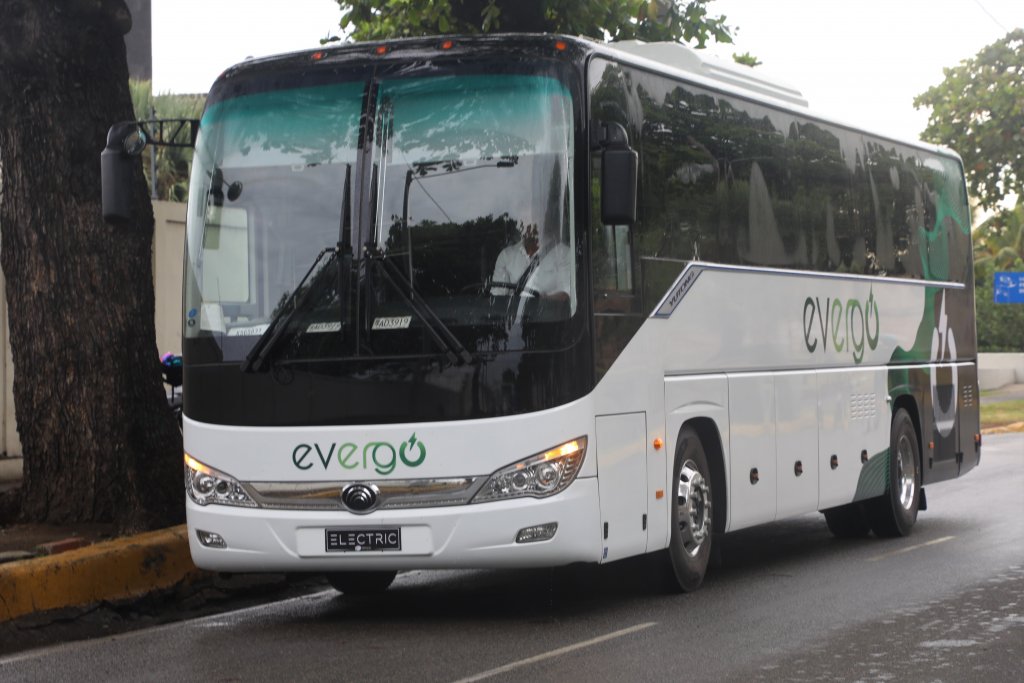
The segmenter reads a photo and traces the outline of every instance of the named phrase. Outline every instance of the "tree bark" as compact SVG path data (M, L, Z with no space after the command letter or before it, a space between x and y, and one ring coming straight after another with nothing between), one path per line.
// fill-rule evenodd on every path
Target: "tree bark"
M125 532L177 523L183 516L181 435L165 401L155 340L152 268L153 215L140 164L134 189L137 222L116 227L104 223L100 207L99 157L110 124L133 119L123 38L131 20L122 0L0 0L0 262L6 279L16 415L24 456L24 477L20 492L20 515L23 520L52 522L112 521Z

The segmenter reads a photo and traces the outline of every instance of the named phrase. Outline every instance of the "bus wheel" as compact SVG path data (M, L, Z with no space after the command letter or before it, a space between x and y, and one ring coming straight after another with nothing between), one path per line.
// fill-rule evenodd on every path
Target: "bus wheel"
M713 522L712 492L709 466L703 446L696 432L689 426L681 431L674 461L673 476L675 491L671 501L670 542L666 553L667 587L672 592L692 592L702 584L711 553Z
M884 495L866 502L865 506L872 529L878 537L898 537L908 535L916 521L921 495L919 466L920 450L912 419L902 407L895 414L892 423L889 456L889 475L887 491Z
M384 592L391 584L397 575L397 571L351 571L349 572L334 572L326 574L327 581L334 589L347 595L372 595Z
M859 502L824 510L824 515L829 531L838 538L864 538L871 532L871 526L863 507Z

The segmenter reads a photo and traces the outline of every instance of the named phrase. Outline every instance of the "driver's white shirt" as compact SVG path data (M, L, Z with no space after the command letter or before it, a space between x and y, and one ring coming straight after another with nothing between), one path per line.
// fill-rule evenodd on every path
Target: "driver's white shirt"
M548 296L559 293L572 294L571 287L572 262L571 253L567 245L559 243L549 249L540 259L526 283L522 296ZM492 281L498 283L506 283L515 286L534 258L527 254L521 242L509 246L502 250L496 260ZM506 287L496 286L491 289L491 295L509 295L513 292Z

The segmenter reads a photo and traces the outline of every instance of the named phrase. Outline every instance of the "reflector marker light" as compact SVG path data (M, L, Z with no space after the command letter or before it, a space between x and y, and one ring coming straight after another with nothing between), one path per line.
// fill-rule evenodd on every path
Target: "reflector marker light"
M557 41L555 44L555 48L560 51L562 51L566 50L567 46L567 44L563 41Z
M385 55L388 51L388 47L384 45L380 45L375 48L375 53L378 55Z
M453 41L449 40L445 40L441 45L441 49L446 50L448 50L452 48L454 44Z

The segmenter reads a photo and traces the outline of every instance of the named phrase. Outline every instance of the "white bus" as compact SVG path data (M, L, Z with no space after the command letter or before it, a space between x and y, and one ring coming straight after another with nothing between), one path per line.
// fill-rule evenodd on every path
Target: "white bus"
M321 571L342 592L379 592L403 569L555 566L660 553L670 589L698 588L718 534L820 510L839 536L906 535L925 506L924 485L961 475L979 463L980 445L970 219L961 161L948 150L874 135L812 114L799 93L743 67L711 63L680 45L603 44L567 37L524 35L425 39L348 45L246 62L225 72L213 86L199 129L189 198L184 315L184 433L189 540L196 565L213 571Z

